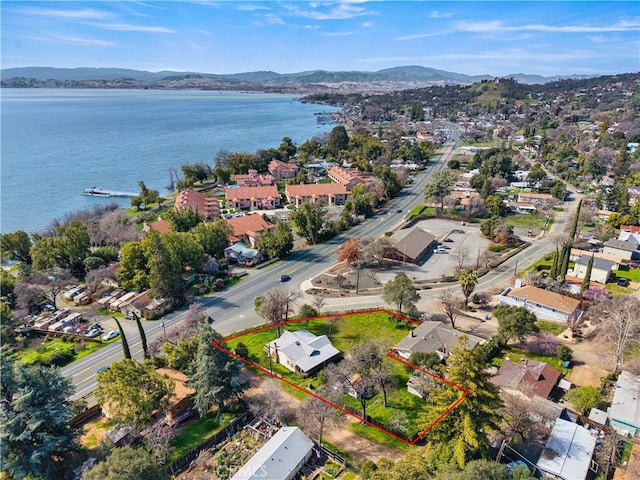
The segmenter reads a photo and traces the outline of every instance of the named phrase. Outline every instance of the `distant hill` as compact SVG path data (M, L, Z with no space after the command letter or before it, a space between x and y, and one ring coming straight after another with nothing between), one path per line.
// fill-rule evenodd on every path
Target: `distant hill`
M116 88L130 88L150 87L178 88L182 85L205 88L244 85L254 89L261 85L274 87L281 86L324 86L346 84L374 85L395 88L450 84L467 85L496 77L491 75L479 75L473 76L420 66L401 66L372 72L366 71L331 71L319 70L285 74L269 71L261 71L230 74L217 74L193 72L179 72L169 71L153 72L115 68L72 68L26 67L4 69L0 70L3 87L31 87L54 86L83 88L101 86ZM590 78L586 76L547 77L520 73L506 76L524 84L540 84L558 80L562 78ZM81 82L90 82L85 85Z

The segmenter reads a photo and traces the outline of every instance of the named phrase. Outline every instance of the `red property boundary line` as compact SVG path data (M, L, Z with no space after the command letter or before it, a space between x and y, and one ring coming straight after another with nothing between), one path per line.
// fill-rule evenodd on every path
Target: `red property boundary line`
M461 391L463 395L454 402L432 423L412 437L411 441L377 425L362 417L304 388L248 359L243 358L225 347L223 343L289 324L335 317L343 317L371 313L384 313L416 325L421 323L402 315L383 309L372 309L363 311L344 313L328 314L316 317L298 318L275 324L267 325L237 334L232 335L211 343L211 346L256 369L310 396L315 398L352 417L408 445L414 445L422 439L429 431L449 414L470 394L470 390L446 379L442 378L399 357L394 348L387 352L386 356L407 366Z

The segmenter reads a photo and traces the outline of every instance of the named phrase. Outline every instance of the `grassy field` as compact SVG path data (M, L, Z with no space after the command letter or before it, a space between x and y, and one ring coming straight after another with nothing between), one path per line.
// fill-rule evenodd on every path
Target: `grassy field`
M547 221L545 216L541 216L526 214L511 214L504 217L504 222L515 227L519 227L535 229L542 229ZM549 226L552 224L552 219L550 217Z
M84 341L84 348L76 350L76 344L72 341L65 341L61 338L45 338L36 348L30 348L17 352L16 356L22 362L26 364L41 364L48 365L53 363L58 366L64 366L74 361L82 358L102 348L107 343Z
M335 347L346 355L356 342L374 337L383 340L386 348L390 348L407 334L412 324L394 317L385 312L358 314L342 317L336 326L331 330L323 317L314 320L291 323L285 326L290 331L306 329L317 335L327 335ZM425 427L418 424L417 417L419 412L424 404L423 400L407 392L405 387L411 373L403 365L385 357L386 366L395 378L396 387L388 390L388 407L384 407L382 394L377 394L367 402L367 413L374 419L386 426L399 416L406 416L404 426L409 437ZM234 350L240 342L247 346L250 360L266 369L278 374L295 385L308 390L315 390L323 384L322 374L303 378L287 369L283 366L270 360L263 349L265 345L278 337L275 327L227 341L227 346ZM383 438L385 444L390 442L395 446L403 444L372 427L362 428L364 435L379 443ZM340 401L358 411L362 410L360 402L349 395L343 395ZM302 399L307 395L303 392L283 382L283 388L297 398Z

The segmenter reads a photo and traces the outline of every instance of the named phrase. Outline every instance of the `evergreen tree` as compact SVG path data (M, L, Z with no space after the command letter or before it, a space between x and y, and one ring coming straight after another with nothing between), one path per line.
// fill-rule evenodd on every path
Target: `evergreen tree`
M145 332L140 320L139 316L133 312L132 313L137 325L140 337L145 359L149 359L150 355Z
M116 317L112 317L115 321L117 325L120 335L123 350L123 354L124 358L128 359L132 358L131 354L125 334L125 333L121 325Z
M177 302L183 298L184 290L184 286L181 266L178 260L169 254L158 232L150 230L142 242L148 259L149 277L149 283L152 294L155 298L164 298Z
M594 255L591 255L588 262L587 269L585 273L585 276L582 283L580 291L581 295L585 290L589 289L592 270L594 259Z
M560 271L559 273L560 281L564 281L568 271L569 264L571 252L571 243L572 242L568 241L563 244L562 262L560 266Z
M574 219L569 235L569 240L572 241L574 240L577 233L577 228L579 220L580 212L582 204L582 199L580 199L578 203L577 210Z
M436 461L442 465L455 463L462 469L469 460L486 456L489 452L490 445L486 435L488 431L498 429L501 420L499 412L502 406L502 402L498 394L498 388L490 382L490 376L486 371L486 359L481 349L467 350L467 337L462 337L458 348L454 349L447 360L447 365L444 371L444 378L469 390L469 395L463 400L449 413L440 419L430 431L428 436L430 447L434 450ZM428 390L426 406L420 416L421 424L431 425L456 402L462 398L463 392L459 389L449 386L439 385Z
M558 275L558 269L560 252L559 251L557 246L556 244L555 254L554 252L552 265L550 270L549 275L551 278L556 279Z
M0 448L2 455L0 470L8 472L14 479L36 478L48 480L63 478L69 459L79 448L77 441L78 431L67 423L73 416L72 406L68 399L74 393L74 388L70 380L62 376L56 369L37 365L24 365L13 361L7 354L6 350L2 348L2 401L0 405L0 422L2 429L0 436Z
M401 313L403 305L411 307L418 301L419 296L412 282L405 273L400 273L392 280L386 283L383 288L383 298L386 303L391 304L396 304Z
M349 138L346 130L344 126L339 125L332 129L329 135L327 146L332 155L337 158L340 152L341 151L347 149L349 144Z
M217 406L219 416L222 412L227 400L239 398L248 385L240 380L240 362L233 357L212 346L212 343L221 340L222 336L207 323L203 323L198 333L198 345L195 359L196 369L191 379L191 384L196 390L194 400L195 406L201 417L205 416L212 407Z

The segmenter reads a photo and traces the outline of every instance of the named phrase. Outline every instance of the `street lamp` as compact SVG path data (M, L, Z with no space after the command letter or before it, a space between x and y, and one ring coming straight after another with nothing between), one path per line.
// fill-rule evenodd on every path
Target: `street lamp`
M161 325L162 326L165 339L165 341L167 337L166 333L166 330L164 320L162 320Z

